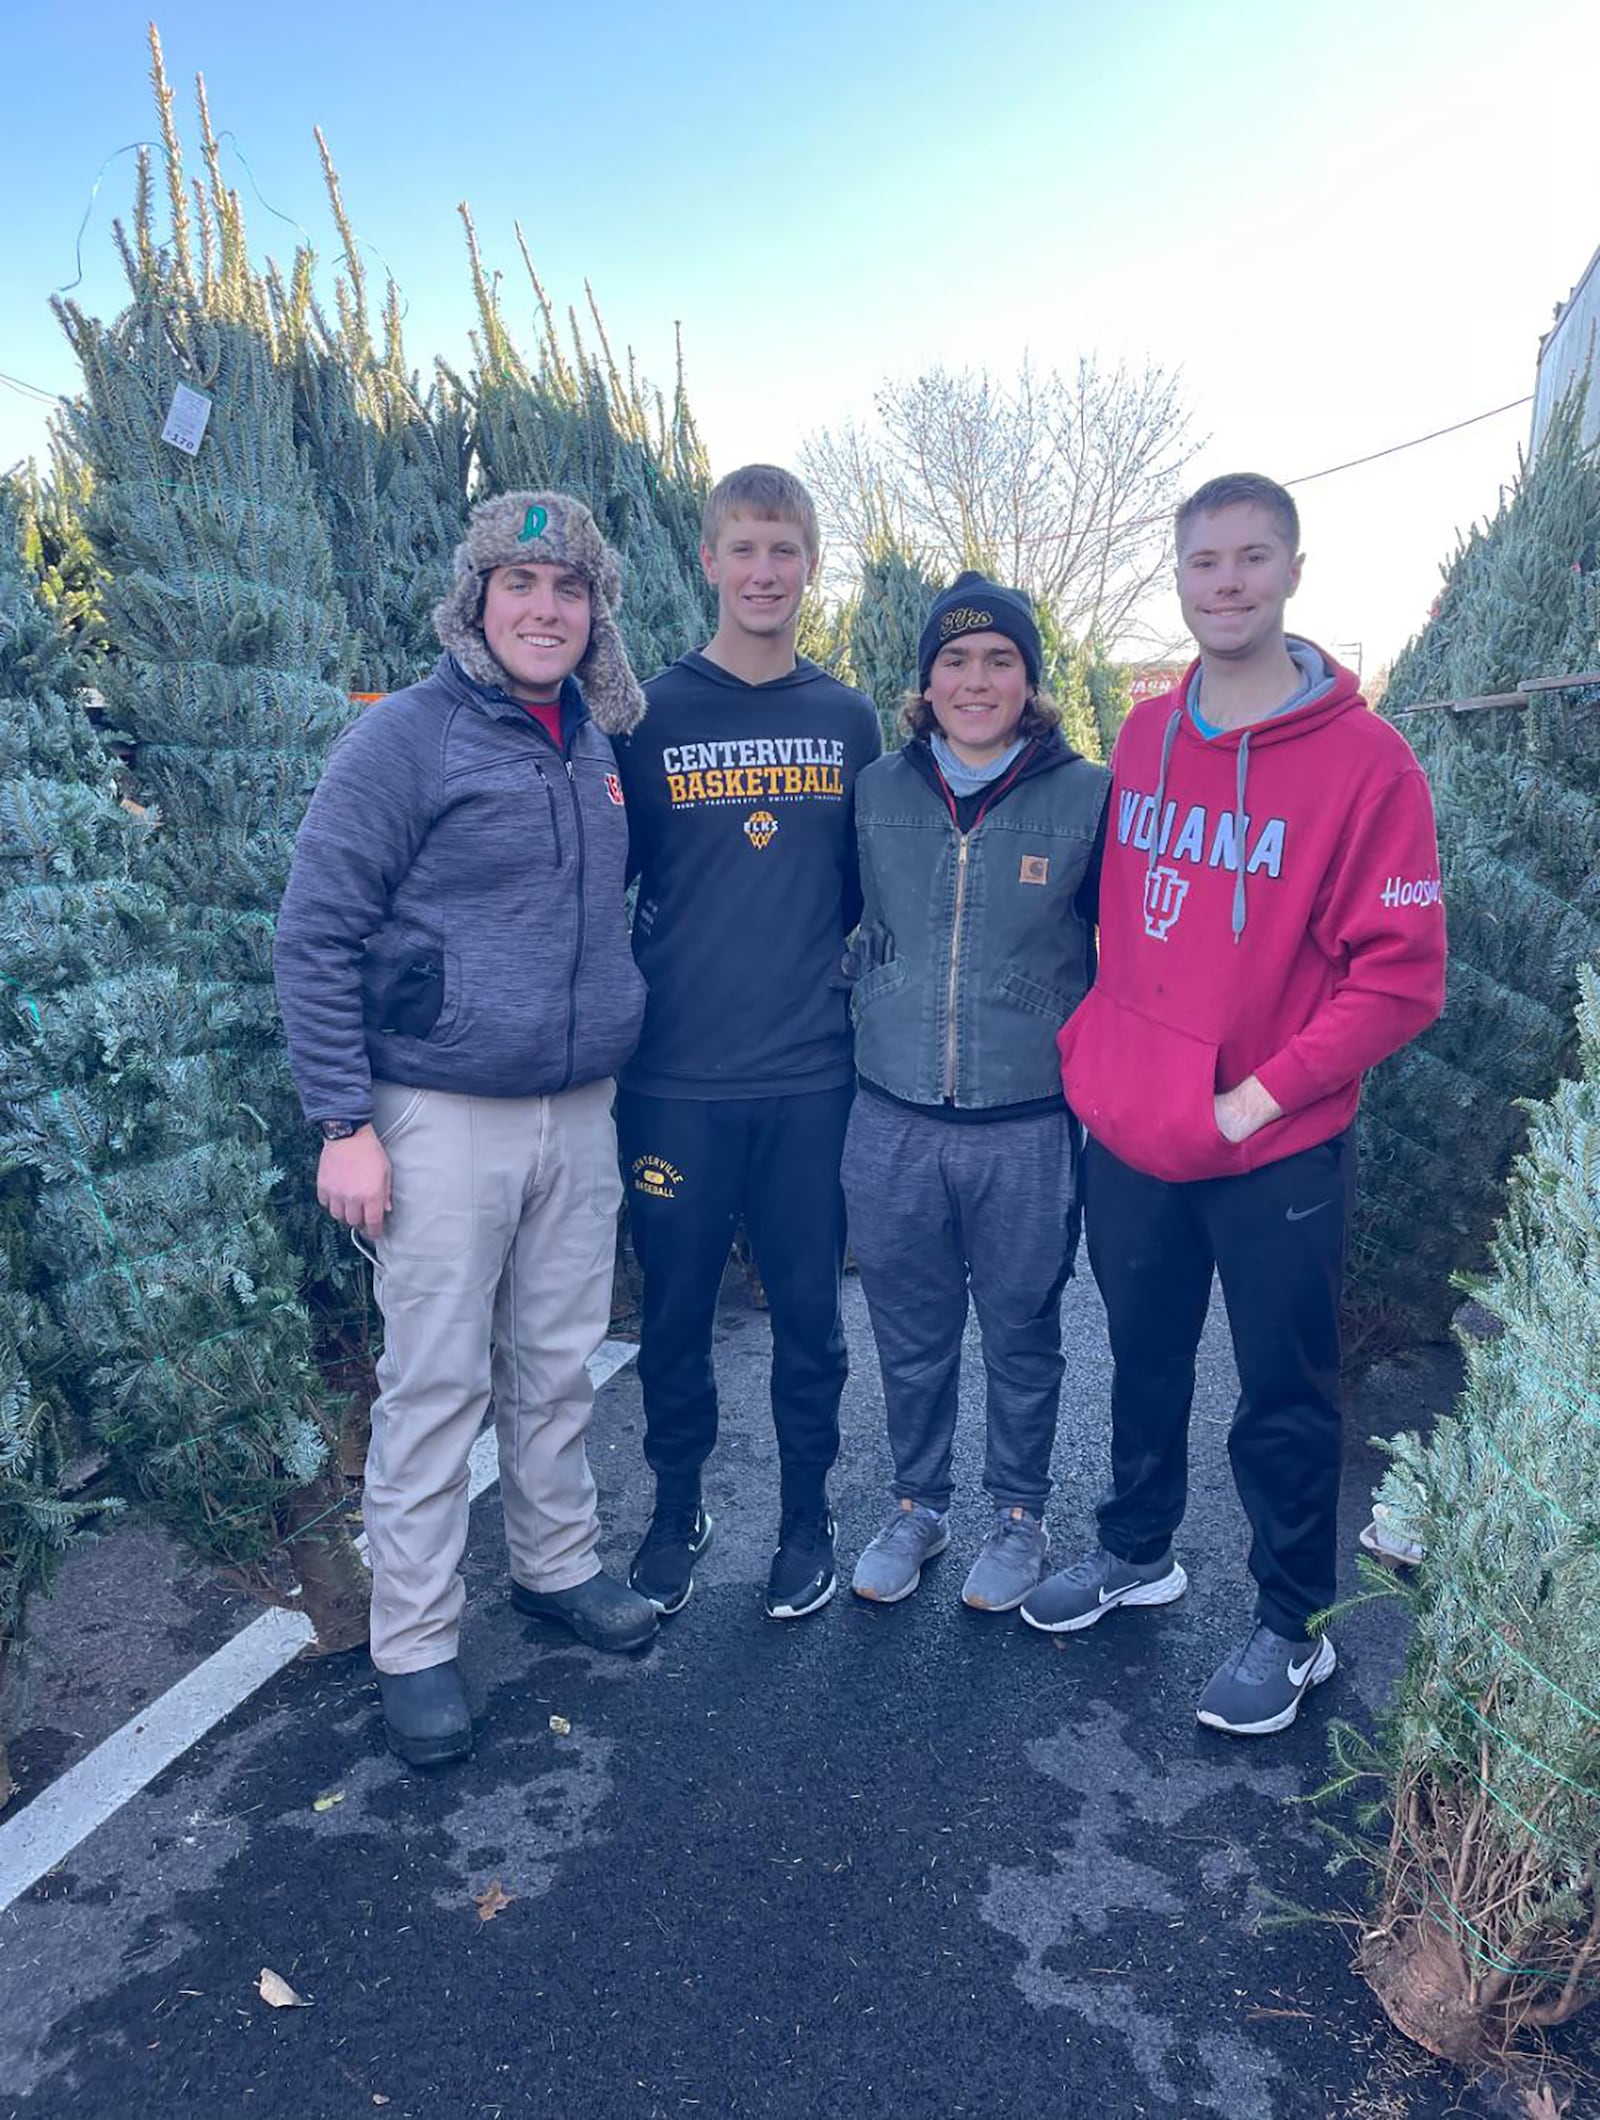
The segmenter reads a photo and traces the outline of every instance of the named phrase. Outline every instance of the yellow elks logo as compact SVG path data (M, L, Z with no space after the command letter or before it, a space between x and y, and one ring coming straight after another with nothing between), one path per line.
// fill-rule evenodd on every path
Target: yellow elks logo
M776 835L778 830L778 821L772 813L764 810L757 810L749 815L744 822L743 830L751 845L758 850L764 850Z
M675 1198L677 1186L682 1183L682 1173L663 1158L652 1154L647 1154L636 1159L631 1166L634 1190L647 1197L668 1200Z

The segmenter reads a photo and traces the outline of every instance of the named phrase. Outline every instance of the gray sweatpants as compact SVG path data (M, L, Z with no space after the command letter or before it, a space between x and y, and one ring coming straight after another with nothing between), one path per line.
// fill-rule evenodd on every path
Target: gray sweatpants
M950 1503L961 1347L970 1296L978 1316L987 1381L987 1443L983 1486L997 1508L1020 1507L1038 1517L1046 1506L1063 1368L1060 1309L1067 1269L1073 1174L1069 1117L1062 1113L976 1125L954 1124L861 1092L853 1105L842 1163L850 1239L869 1309L882 1373L896 1494L942 1512Z

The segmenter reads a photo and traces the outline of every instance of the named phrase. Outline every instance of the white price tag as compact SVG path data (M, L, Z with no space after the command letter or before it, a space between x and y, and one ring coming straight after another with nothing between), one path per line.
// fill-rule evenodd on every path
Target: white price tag
M198 454L212 408L212 400L206 395L180 383L175 388L172 401L162 433L162 440L193 456Z

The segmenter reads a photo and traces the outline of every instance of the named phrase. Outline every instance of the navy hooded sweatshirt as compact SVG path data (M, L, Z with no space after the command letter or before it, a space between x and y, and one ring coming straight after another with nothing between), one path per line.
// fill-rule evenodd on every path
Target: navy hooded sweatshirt
M693 651L647 684L648 715L630 737L616 739L630 831L630 870L640 878L632 945L649 992L640 1044L620 1079L624 1087L647 1095L707 1099L794 1094L842 1087L853 1079L847 989L841 968L842 942L860 917L853 795L856 776L882 749L873 703L804 658L784 677L753 686Z

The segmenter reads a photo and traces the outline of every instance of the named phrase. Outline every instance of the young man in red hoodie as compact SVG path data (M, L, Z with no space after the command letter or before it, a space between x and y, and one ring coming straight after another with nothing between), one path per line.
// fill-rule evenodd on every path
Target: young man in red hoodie
M1238 1736L1286 1728L1307 1691L1334 1671L1334 1645L1307 1623L1333 1602L1341 1446L1338 1311L1355 1162L1353 1124L1363 1073L1427 1027L1444 1003L1445 933L1431 800L1423 772L1398 730L1365 707L1353 675L1284 627L1285 605L1300 583L1299 522L1290 494L1266 478L1240 473L1205 484L1176 513L1177 587L1200 656L1175 690L1134 709L1117 740L1100 902L1099 981L1058 1037L1066 1099L1088 1128L1086 1235L1114 1351L1111 1493L1099 1508L1100 1549L1037 1586L1021 1607L1028 1623L1057 1634L1086 1628L1115 1606L1169 1603L1188 1583L1170 1545L1186 1504L1188 1415L1214 1267L1220 1274L1242 1386L1228 1449L1250 1528L1257 1623L1201 1693L1199 1720Z

